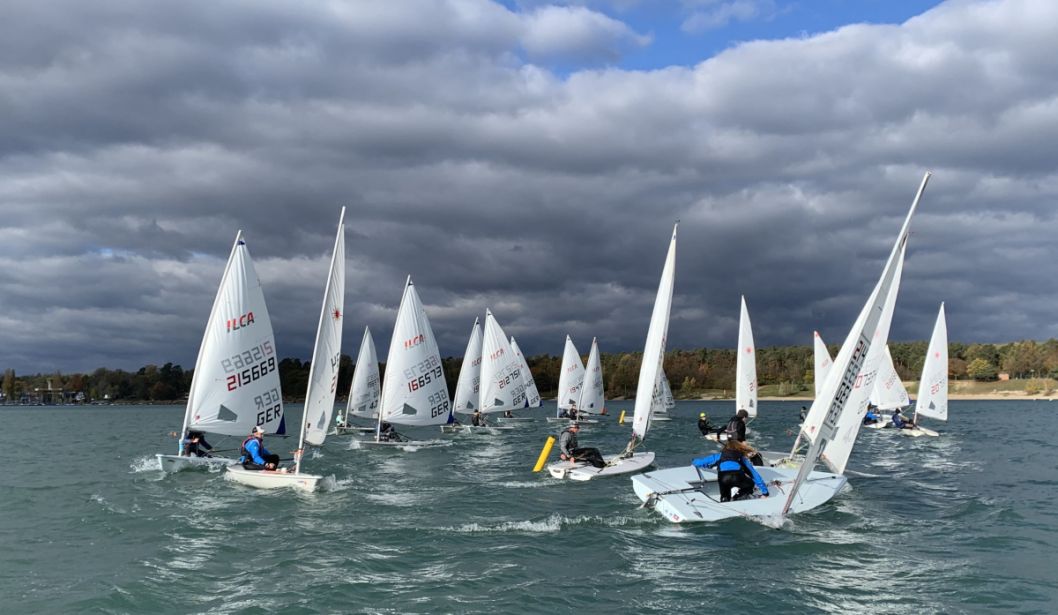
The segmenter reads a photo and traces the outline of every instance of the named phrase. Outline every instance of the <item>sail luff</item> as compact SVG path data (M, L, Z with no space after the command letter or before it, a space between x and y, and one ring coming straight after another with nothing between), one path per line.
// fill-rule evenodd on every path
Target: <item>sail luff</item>
M801 430L811 443L808 453L787 498L782 514L787 514L800 487L814 467L823 451L823 444L834 437L850 397L858 385L862 402L856 404L855 415L861 415L866 409L866 387L873 383L860 380L861 371L880 355L877 351L872 356L871 350L895 278L897 286L912 219L931 174L927 172L924 176L879 280L846 339L824 384L821 396L816 398ZM888 323L885 324L885 337L888 332ZM886 339L877 340L884 346ZM856 431L850 429L853 439ZM869 368L867 376L873 377Z
M644 353L638 380L633 422L633 442L629 445L634 447L636 440L643 441L649 429L653 399L657 392L659 381L658 373L661 371L664 357L675 276L675 257L678 226L678 222L674 226L657 293L644 346Z
M226 264L207 320L207 324L203 332L189 390L188 402L185 408L185 413L181 429L178 436L178 454L182 453L182 443L189 426L193 404L196 397L195 392L202 373L203 352L210 330L210 326L218 309L231 268L236 255L236 251L242 240L242 232L240 228L234 241Z
M330 414L333 410L339 364L343 313L345 272L344 265L344 219L346 208L342 207L325 286L309 373L298 447L295 464L295 473L299 472L305 444L322 445L326 438L326 429L330 422ZM316 428L322 422L322 429Z

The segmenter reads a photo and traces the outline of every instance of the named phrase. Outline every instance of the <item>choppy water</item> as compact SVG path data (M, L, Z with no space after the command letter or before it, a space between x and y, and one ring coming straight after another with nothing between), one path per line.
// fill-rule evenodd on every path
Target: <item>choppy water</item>
M529 472L545 437L558 428L542 419L501 436L445 436L450 446L404 450L349 450L350 437L332 438L304 469L334 477L319 494L256 491L226 482L221 473L187 472L167 476L154 469L153 454L174 448L166 434L181 423L182 407L4 408L1 442L6 467L0 482L0 612L29 613L428 613L615 613L674 612L874 613L1053 612L1058 608L1058 470L1053 446L1058 429L1058 402L952 402L950 425L941 425L942 437L910 439L885 431L863 431L850 463L850 487L826 506L799 516L778 531L742 519L711 525L675 526L639 507L627 477L586 483L561 482ZM670 423L656 423L648 441L661 467L685 465L692 455L715 450L697 436L694 419L703 408L718 422L732 413L733 404L680 402ZM762 448L787 448L801 402L762 402L754 442ZM583 429L581 443L616 452L629 432L612 422ZM270 437L266 444L277 453L295 447ZM416 436L442 438L431 430L407 431ZM615 416L631 402L611 402Z

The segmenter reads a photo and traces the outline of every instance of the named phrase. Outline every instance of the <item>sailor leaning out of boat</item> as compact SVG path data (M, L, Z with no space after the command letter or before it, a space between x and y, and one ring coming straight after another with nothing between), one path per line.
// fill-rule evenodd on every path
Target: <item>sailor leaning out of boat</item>
M720 502L726 502L750 498L754 493L754 486L760 489L762 497L769 497L769 492L766 484L755 468L749 457L757 454L753 448L744 443L732 438L727 440L722 451L702 458L695 458L691 464L698 468L717 468L717 478L720 494ZM736 487L739 492L732 498L732 492Z

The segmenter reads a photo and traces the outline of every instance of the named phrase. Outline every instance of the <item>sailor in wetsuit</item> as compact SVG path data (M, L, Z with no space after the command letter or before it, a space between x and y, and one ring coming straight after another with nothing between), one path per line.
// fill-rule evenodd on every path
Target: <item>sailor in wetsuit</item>
M863 425L870 425L877 424L881 420L881 416L874 411L878 408L872 405L869 405L865 416L862 422Z
M908 420L902 415L901 411L898 407L894 412L891 418L891 423L893 428L902 429L914 429L917 427L914 422Z
M703 437L715 431L716 428L710 423L708 415L704 412L701 412L698 419L697 424L699 430Z
M277 470L280 459L279 455L271 453L263 447L264 430L259 426L255 426L250 435L242 444L240 448L240 457L238 461L246 470Z
M484 427L488 426L487 422L484 416L479 409L475 409L475 410L471 417L471 425L477 427Z
M720 502L745 499L751 497L754 491L754 485L759 488L763 497L768 497L769 493L767 486L750 461L749 456L757 454L754 450L744 443L734 439L728 439L721 452L702 458L695 458L691 464L698 468L709 468L716 467L720 493ZM732 488L738 488L738 494L732 498Z
M732 417L723 429L718 432L718 436L721 434L726 434L729 441L733 439L742 442L746 442L746 420L749 415L748 411L744 409L739 409L734 417Z
M606 462L597 448L587 447L579 447L577 436L580 428L579 424L574 422L561 432L559 440L560 459L564 460L579 461L587 462L596 468L601 468L606 467Z
M379 441L386 442L392 441L395 442L400 442L405 440L405 438L395 431L393 427L390 423L384 421L380 423L379 430Z
M183 440L182 455L189 457L193 456L200 457L212 457L210 452L213 447L206 441L203 433L199 431L189 430Z

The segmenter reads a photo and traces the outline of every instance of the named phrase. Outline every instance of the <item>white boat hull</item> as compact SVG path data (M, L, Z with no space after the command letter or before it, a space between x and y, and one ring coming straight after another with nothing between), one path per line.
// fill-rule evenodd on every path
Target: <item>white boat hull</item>
M506 431L512 431L516 428L512 426L484 426L462 425L440 425L442 433L452 433L495 434Z
M222 468L236 462L236 460L222 457L191 457L174 455L156 454L160 469L164 472L171 473L192 469L199 469Z
M864 429L881 429L886 428L888 423L885 421L880 421L875 423L869 424L863 424L862 427Z
M669 416L662 416L656 415L651 418L651 422L665 422L670 421L673 419Z
M499 417L494 420L500 423L512 423L531 422L535 419L531 417Z
M584 462L559 461L548 465L547 468L552 477L560 479L568 479L578 481L583 481L627 474L641 471L652 465L655 457L653 452L634 453L632 457L620 459L618 455L603 456L608 465L603 468L596 468Z
M632 477L633 489L640 499L672 523L713 522L735 517L762 518L779 518L786 501L786 493L796 478L798 469L759 467L757 471L769 486L770 496L720 503L719 489L714 472L703 471L701 477L693 465L645 473ZM791 506L790 513L805 512L828 502L846 483L845 476L813 471L800 489Z
M910 437L920 437L922 436L937 437L941 434L933 430L921 427L918 427L913 429L900 429L899 431L902 435Z
M265 470L248 470L239 465L233 465L228 467L226 475L229 480L247 486L260 489L271 489L292 488L309 492L315 491L322 477L303 473L281 472Z
M333 432L333 435L355 435L373 433L376 431L376 427L364 426L336 426Z

